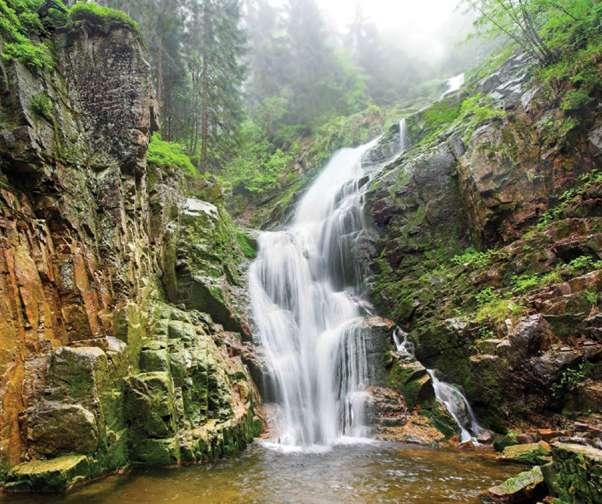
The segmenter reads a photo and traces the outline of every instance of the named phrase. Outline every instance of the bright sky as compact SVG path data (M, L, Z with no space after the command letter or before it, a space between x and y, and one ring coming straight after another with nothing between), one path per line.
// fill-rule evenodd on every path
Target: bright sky
M340 31L344 31L353 19L357 3L361 5L364 15L374 21L381 31L398 38L402 44L410 49L419 49L428 52L430 57L442 56L445 51L450 49L448 45L449 37L459 25L462 31L462 17L463 8L457 8L461 0L317 0L329 20Z

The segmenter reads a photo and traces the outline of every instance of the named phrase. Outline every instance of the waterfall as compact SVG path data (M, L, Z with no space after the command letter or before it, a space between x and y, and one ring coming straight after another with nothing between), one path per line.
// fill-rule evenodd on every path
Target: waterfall
M479 424L467 399L457 387L451 384L442 381L438 379L434 370L427 370L431 378L436 398L443 404L458 426L461 430L461 442L464 443L470 441L476 442L476 438L486 432Z
M361 273L353 252L358 235L364 227L363 204L366 187L365 177L378 168L374 166L362 167L362 155L375 144L376 140L360 147L344 149L337 152L298 204L291 224L281 230L261 233L258 240L260 252L251 267L249 285L256 336L264 348L273 389L271 394L279 405L280 414L274 421L276 425L273 441L283 448L307 448L331 445L347 437L366 437L370 431L365 423L364 406L369 375L367 367L365 342L360 326L363 319L365 301L361 299Z
M384 163L362 163L363 155L378 143L378 139L359 147L343 149L336 153L297 205L291 224L280 230L262 232L258 237L259 252L249 271L249 289L256 337L264 350L271 389L266 394L276 401L278 413L270 420L274 427L271 442L280 448L294 450L321 449L349 439L366 438L370 433L365 413L371 374L367 364L365 333L362 323L366 315L370 315L369 303L362 298L362 272L354 254L359 235L365 228L363 206L367 180L381 169ZM432 375L437 394L455 418L462 418L452 412L458 395L463 398L473 421L472 411L458 390L438 380ZM398 349L413 354L413 347L399 328L393 336ZM403 119L399 124L399 153L406 149L406 123Z
M465 75L466 74L462 73L450 78L446 82L447 88L445 92L442 94L441 99L448 95L460 89L465 81Z
M427 372L431 378L432 384L436 399L444 406L459 428L461 434L460 436L462 444L469 441L476 443L478 438L488 432L480 426L472 409L467 399L455 385L447 383L438 379L435 371L427 368ZM415 359L414 348L413 343L408 340L408 334L398 327L394 330L393 337L397 352L403 357Z

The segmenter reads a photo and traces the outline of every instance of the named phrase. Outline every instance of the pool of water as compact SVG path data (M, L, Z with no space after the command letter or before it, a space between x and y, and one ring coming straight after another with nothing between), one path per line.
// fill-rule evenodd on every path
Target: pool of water
M389 504L477 503L481 491L517 472L515 468L502 466L480 453L411 447L392 444L378 444L339 446L325 453L280 453L256 443L239 456L210 465L171 469L153 469L133 471L127 475L109 477L64 496L0 496L0 504L53 504L57 503L116 504L316 504Z

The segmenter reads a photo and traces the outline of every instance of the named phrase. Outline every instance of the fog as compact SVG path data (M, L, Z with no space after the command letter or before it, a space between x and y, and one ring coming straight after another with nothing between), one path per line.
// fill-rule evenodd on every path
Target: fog
M344 32L353 20L357 9L361 9L362 14L376 25L382 36L392 43L419 58L435 63L447 57L461 46L472 27L472 20L460 4L460 0L317 0L331 27L340 33Z

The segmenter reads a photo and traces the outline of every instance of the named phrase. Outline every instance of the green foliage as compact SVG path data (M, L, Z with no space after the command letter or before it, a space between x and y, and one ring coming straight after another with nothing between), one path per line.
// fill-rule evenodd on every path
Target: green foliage
M162 140L160 134L156 133L152 135L148 149L147 156L148 162L159 167L176 167L184 171L189 175L194 177L198 176L198 173L184 149L180 144L175 143Z
M600 298L600 293L597 292L593 290L585 290L584 293L585 300L591 305L593 306L597 305Z
M561 274L557 271L552 271L542 275L528 273L521 275L514 275L512 278L513 292L518 293L524 293L533 290L542 288L548 285L562 281Z
M474 319L478 322L493 321L500 322L510 317L516 317L524 312L524 307L516 300L509 298L502 298L500 294L494 291L491 287L487 287L479 292L476 296L478 308Z
M272 188L276 185L281 177L286 175L288 169L293 160L294 148L289 150L286 154L281 150L273 147L257 125L248 119L241 127L240 151L238 155L227 165L220 176L226 186L239 191L247 191L253 194L259 194Z
M451 258L452 263L473 268L483 268L490 264L491 259L496 252L492 250L486 251L479 251L472 247L469 247L462 253Z
M568 264L568 270L574 274L582 274L594 270L602 268L602 260L597 260L591 256L584 255L578 257L574 259Z
M88 21L99 26L106 26L112 23L117 23L125 25L138 32L139 28L139 24L123 11L102 6L92 2L86 2L78 1L69 11L71 19L75 21L80 20Z
M584 362L573 368L568 368L563 371L557 383L553 384L551 389L553 397L558 400L560 400L566 396L566 394L573 392L589 375L593 369L593 365L589 362Z
M54 64L52 56L45 44L31 40L31 36L42 32L43 28L36 10L40 3L39 1L15 0L0 0L0 35L5 41L2 58L7 61L18 61L34 71L43 71L51 69Z
M602 171L598 170L593 170L581 176L573 187L563 192L559 199L559 203L542 214L536 226L540 231L553 222L563 217L565 213L571 206L574 202L589 190L598 184L602 184Z
M571 112L579 110L585 107L591 102L591 98L588 92L583 90L572 90L567 93L564 96L561 103L561 109L566 112Z
M52 102L49 96L45 93L40 93L32 96L31 101L31 107L32 111L40 117L45 119L51 123L53 119L53 109Z

